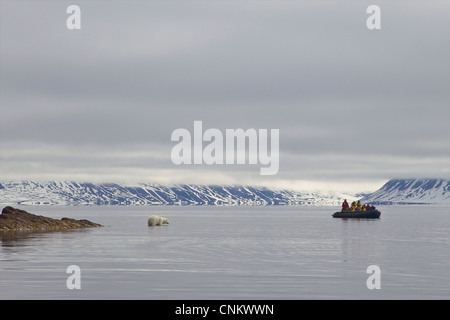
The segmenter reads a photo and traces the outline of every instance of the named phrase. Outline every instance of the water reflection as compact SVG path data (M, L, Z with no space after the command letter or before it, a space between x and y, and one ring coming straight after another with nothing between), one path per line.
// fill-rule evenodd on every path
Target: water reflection
M77 232L78 233L85 233L91 231L87 229L71 229L73 230L45 231L46 230L40 231L0 231L1 247L7 247L24 246L30 243L29 240L35 241L36 239L51 238L57 235Z
M341 244L341 249L342 251L341 256L343 262L349 262L355 264L361 263L362 264L366 264L374 260L378 260L380 252L379 234L381 225L381 219L364 219L347 218L342 219Z

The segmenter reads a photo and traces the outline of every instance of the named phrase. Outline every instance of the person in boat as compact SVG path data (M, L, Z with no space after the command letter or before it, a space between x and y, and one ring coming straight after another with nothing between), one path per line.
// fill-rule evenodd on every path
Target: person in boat
M349 209L350 208L348 203L346 199L344 199L344 202L342 204L342 212L347 212Z
M354 200L351 205L351 212L355 212L356 208L356 203Z
M356 210L359 211L361 211L362 210L361 203L358 199L356 206Z

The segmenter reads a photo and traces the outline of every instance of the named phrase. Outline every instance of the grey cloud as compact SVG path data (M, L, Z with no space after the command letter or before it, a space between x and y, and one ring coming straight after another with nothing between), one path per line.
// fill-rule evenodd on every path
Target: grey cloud
M17 2L2 1L0 63L1 104L0 139L9 144L30 141L60 148L62 153L68 148L96 147L107 156L111 150L126 150L132 144L137 150L151 144L157 154L171 148L170 133L180 126L191 130L194 120L203 120L205 128L279 128L282 157L279 176L288 175L294 179L335 177L339 178L365 175L368 179L387 178L400 167L394 159L414 159L418 165L411 165L411 176L417 170L436 175L449 175L449 169L441 160L449 157L450 117L448 88L450 84L448 5L435 0L426 4L382 2L382 30L370 31L365 28L365 8L372 3L348 1L338 5L333 2L206 2L122 1L118 2L82 1L82 30L72 32L65 29L65 2ZM58 167L102 166L94 159L80 159L79 164L70 161L63 154ZM141 159L126 158L120 165L144 167L148 164ZM149 165L153 169L172 167L160 160ZM437 159L434 171L424 162L425 158ZM224 167L217 169L227 173L248 169ZM39 163L46 164L43 154Z

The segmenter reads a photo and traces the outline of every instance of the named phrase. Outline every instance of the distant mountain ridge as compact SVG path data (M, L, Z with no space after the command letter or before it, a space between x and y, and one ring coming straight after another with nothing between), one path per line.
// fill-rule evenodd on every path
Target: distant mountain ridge
M360 199L364 203L379 205L418 204L439 204L450 205L450 181L443 179L392 179L375 192L367 194L356 194L332 192L301 192L289 190L275 190L263 187L240 185L236 186L224 185L191 185L187 184L168 186L143 183L131 185L112 183L83 183L68 181L53 181L45 182L23 181L8 181L0 182L0 204L9 205L298 205L321 206L340 206L344 198L350 201Z
M113 183L104 183L100 184L63 181L36 182L32 181L9 181L0 183L0 203L6 204L35 205L167 205L288 205L335 206L340 204L344 198L351 199L358 199L357 195L342 193L297 192L290 190L273 190L263 187L248 186L242 185L238 186L218 185L180 185L170 186L147 184L126 185Z
M391 179L378 190L362 198L361 201L365 203L370 203L382 205L403 204L450 204L450 180L431 178L429 179Z

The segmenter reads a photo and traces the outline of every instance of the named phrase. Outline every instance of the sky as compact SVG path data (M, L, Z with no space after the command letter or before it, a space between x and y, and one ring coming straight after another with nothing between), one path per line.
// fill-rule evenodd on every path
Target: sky
M18 1L0 0L0 180L71 180L83 182L148 182L160 184L194 183L207 184L245 184L302 190L374 191L391 178L450 178L450 3L446 1L45 1ZM203 129L214 128L224 132L228 129L279 129L279 169L276 175L260 175L261 164L221 165L175 165L170 158L176 142L170 140L173 130L184 128L193 133L195 121L202 121ZM73 4L79 5L81 29L67 29L67 7ZM367 7L373 4L380 6L380 29L367 29Z

